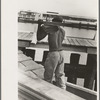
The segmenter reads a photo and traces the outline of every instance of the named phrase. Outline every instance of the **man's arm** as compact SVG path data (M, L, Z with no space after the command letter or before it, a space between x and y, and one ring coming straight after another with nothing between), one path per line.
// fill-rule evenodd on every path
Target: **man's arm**
M39 41L46 37L47 33L45 31L45 27L40 25L42 24L39 22L37 34L37 40Z
M62 40L65 40L66 38L65 32L63 28L61 28L62 38Z

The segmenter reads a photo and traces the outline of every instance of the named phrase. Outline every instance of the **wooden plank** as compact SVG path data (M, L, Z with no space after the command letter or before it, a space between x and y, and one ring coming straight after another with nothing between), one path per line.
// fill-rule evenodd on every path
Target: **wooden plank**
M75 45L75 44L71 38L68 38L68 42L69 41L71 45Z
M24 36L27 35L27 32L23 32L23 35L21 35L20 39L23 39Z
M88 40L89 44L90 43L95 47L97 47L97 42L93 40Z
M77 46L75 40L74 42L72 37L71 40L73 44L73 45Z
M53 99L49 99L51 98L46 96L42 93L40 95L40 93L34 90L30 90L29 88L24 85L20 83L18 85L18 98L20 95L20 99L25 100L51 100ZM27 90L27 88L28 88L28 89Z
M85 39L80 39L81 42L84 46L89 47L91 46L88 44L86 44L88 43L83 40Z
M17 38L20 39L27 33L23 32L22 34L19 34L21 35Z
M18 61L21 62L28 60L32 60L32 58L30 57L25 56L27 55L22 54L18 54Z
M18 40L18 47L29 47L30 45L30 41L26 41Z
M68 91L75 94L76 95L77 95L87 100L97 100L97 92L94 91L83 87L81 86L76 85L68 82L66 82L67 87L67 91Z
M81 46L83 46L82 43L80 43L80 40L76 38L76 40L79 44Z
M74 94L79 96L87 100L98 100L96 99L97 97L97 92L95 92L91 90L78 86L67 82L66 85L67 83L67 90L70 92L74 93ZM34 79L38 79L38 78L35 74L30 71L25 72L23 73L32 78L32 81ZM41 89L48 89L45 87L41 87L43 88L38 89L42 91ZM24 78L24 80L27 80L28 82L28 80ZM45 85L48 86L50 85ZM19 76L20 76L20 75L19 74ZM24 83L25 83L25 82L24 81ZM43 85L43 82L42 83ZM50 86L50 88L51 88L51 87ZM53 90L53 92L54 92L54 91ZM80 100L81 100L81 99L80 98Z
M36 74L31 71L25 71L25 73L24 74L33 79L37 79L38 77Z
M85 46L87 45L83 43L81 39L76 39L77 41L80 45L81 46Z
M24 37L24 40L28 40L28 36L31 34L29 33L28 32L27 36Z
M19 39L25 40L25 37L30 33L26 33Z
M26 33L29 34L25 37L23 38L25 39L21 38L17 38L20 40L21 39L22 40L26 40L31 41L32 39L33 34L31 33Z
M40 95L36 93L26 90L27 89L19 85L18 88L18 100L48 100L44 98ZM29 92L29 93L28 94L28 92Z
M67 45L71 45L71 44L68 39L67 37L66 40L65 40Z
M90 47L94 47L92 43L91 45L90 41L89 43L87 39L84 39L84 40L89 46Z
M32 40L32 37L33 33L29 33L24 39L25 40Z
M23 32L18 32L18 36L19 38L22 33L23 35Z
M31 34L28 36L29 40L33 40L32 39L33 34Z
M76 39L74 38L72 38L72 40L76 46L80 46L80 45Z
M39 78L44 79L44 68L43 67L38 69L32 70L32 72L36 74Z
M37 99L24 91L20 89L18 89L18 100L39 100Z
M23 73L19 73L19 77L20 75L18 82L19 80L19 84L21 84L26 88L28 89L24 90L28 92L28 93L34 91L32 92L36 91L38 95L39 93L41 96L45 96L46 98L50 98L48 99L47 100L51 99L54 100L86 100L73 94L69 92L59 88L53 85L38 78L37 79L33 79L27 76L22 74Z
M25 71L25 67L22 63L18 63L18 68L23 71Z
M18 50L18 54L22 54L23 52L20 50Z
M67 38L67 39L71 45L74 45L72 40L70 39L72 38Z
M29 60L27 61L23 61L22 64L26 66L26 69L27 71L36 69L43 68L43 66L34 62L33 60Z
M78 23L73 23L69 22L65 23L51 22L44 21L43 23L47 25L53 25L66 26L64 27L68 26L66 27L78 28L79 30L79 28L83 29L87 29L87 24L85 24L81 23L81 27L80 28ZM23 19L23 20L19 18L18 17L18 22L25 23L39 23L35 20L36 21L31 20L27 20ZM97 27L96 25L92 25L92 23L90 26L90 23L88 29L93 30L97 30L96 26Z
M38 78L37 74L33 73L32 71L28 71L26 70L26 66L22 65L24 66L20 65L18 69L18 73L22 73L22 74L27 76L33 79L37 79ZM27 81L25 79L21 79L24 81L24 80ZM20 67L21 67L21 68L20 69Z
M92 45L86 41L86 39L81 39L81 41L86 45L84 46L91 47Z

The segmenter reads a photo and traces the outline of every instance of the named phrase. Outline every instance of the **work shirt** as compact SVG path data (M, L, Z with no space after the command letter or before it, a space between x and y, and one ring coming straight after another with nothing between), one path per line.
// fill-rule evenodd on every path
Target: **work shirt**
M64 39L65 35L65 31L59 26L49 25L41 25L43 26L39 25L38 28L37 35L37 39L38 41L43 39L44 38L48 35L49 51L58 51L62 50L62 43Z

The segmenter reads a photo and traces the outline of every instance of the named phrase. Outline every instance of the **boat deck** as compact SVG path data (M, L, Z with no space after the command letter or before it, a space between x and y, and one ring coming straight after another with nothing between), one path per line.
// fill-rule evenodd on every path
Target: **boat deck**
M19 90L18 94L19 100L25 99L26 100L34 100L32 99L37 100L96 100L97 98L97 92L81 87L70 83L66 82L67 87L67 91L60 89L60 88L53 85L43 80L44 67L42 65L38 64L37 63L33 61L31 57L27 57L22 51L18 51L18 76L19 74L18 83L18 92Z
M91 54L96 54L97 52L97 44L96 40L88 39L82 38L84 39L80 38L68 37L63 41L63 46L64 50L70 51L74 51L78 52L76 51L88 53ZM18 32L18 46L21 47L37 47L48 48L48 43L47 38L44 39L40 41L35 45L32 43L31 43L33 35L33 33L31 32Z

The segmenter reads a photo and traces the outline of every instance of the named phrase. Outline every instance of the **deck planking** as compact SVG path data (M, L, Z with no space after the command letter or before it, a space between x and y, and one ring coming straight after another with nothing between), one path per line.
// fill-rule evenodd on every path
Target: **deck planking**
M32 70L32 72L36 74L39 78L44 79L44 68L38 68L40 69Z
M66 40L63 41L64 46L65 45L69 45L72 46L70 45L75 46L82 46L85 47L83 46L88 47L96 47L96 45L97 45L95 40L84 39L78 38L67 37ZM17 38L20 40L26 41L24 40L28 41L32 41L32 39L33 33L32 33L18 32L19 37ZM46 40L42 40L37 43L48 43L48 41Z
M31 57L27 57L27 56L23 54L19 54L18 57L18 61L21 62L28 60L32 60L32 58Z
M23 61L22 64L28 67L25 69L28 71L33 70L40 69L38 68L43 68L43 66L36 63L32 60L27 60L29 61Z
M76 39L74 38L72 38L72 40L76 46L80 46L80 45Z
M20 39L27 33L25 32L24 32L20 34L18 38Z
M84 46L85 47L87 45L83 43L81 39L77 39L77 40L80 45L80 46Z
M94 45L89 42L87 41L89 40L84 39L84 40L86 43L87 44L91 47L94 47Z
M97 42L92 40L86 40L93 45L95 48L97 46Z
M18 54L22 54L23 52L20 50L18 50Z
M68 40L71 45L75 45L75 44L72 40L71 38L66 39Z
M21 81L18 82L22 84L26 87L28 88L26 89L27 88L22 89L22 87L20 88L18 88L26 91L24 92L28 91L29 95L32 89L36 91L38 95L39 92L39 96L42 91L43 94L42 95L46 96L46 98L52 98L56 100L63 100L61 99L65 100L67 99L68 100L85 100L85 99L87 100L96 100L97 95L96 92L91 91L93 90L86 89L82 87L68 83L67 81L66 85L67 83L67 90L69 90L65 92L65 91L57 87L56 87L53 85L42 80L43 79L44 79L43 75L44 71L44 68L41 66L41 69L40 66L40 65L34 62L34 61L30 63L30 61L32 61L32 60L28 59L26 60L22 59L24 60L18 63L19 73L21 73L22 74L22 78L20 74L19 75L20 79L21 77ZM26 77L31 78L29 81ZM37 69L36 67L36 66L39 66ZM24 54L21 52L20 50L21 54ZM32 66L32 69L31 67L30 67L28 66ZM20 55L20 53L17 54ZM28 58L27 55L26 57ZM22 63L25 62L24 64ZM29 68L28 70L26 69ZM24 78L23 75L25 76ZM37 82L32 82L35 81ZM49 100L49 99L45 99L48 100ZM33 65L34 67L33 69L33 67ZM34 68L36 68L35 70ZM67 96L66 94L67 92ZM86 98L84 99L82 98ZM50 99L51 100L53 99Z
M27 70L26 69L26 68L22 63L18 63L18 68L23 71Z
M88 47L92 46L91 45L87 43L84 39L80 39L80 40L83 44L84 46Z
M27 89L24 91L27 91L29 94L30 92L33 93L31 92L35 93L32 91L36 91L37 93L38 94L42 96L40 97L45 96L46 98L50 98L48 99L47 100L51 99L49 100L86 100L73 94L69 92L59 88L47 82L46 82L39 78L34 79L24 74L20 73L19 74L20 78L19 76L19 85L20 87L20 83L23 87L26 87L21 90Z
M27 36L28 35L31 33L26 33L19 39L25 40L25 39Z
M66 41L65 39L67 45L71 45L67 38L66 37Z
M24 36L24 40L32 40L32 37L33 33L29 33L25 38Z

